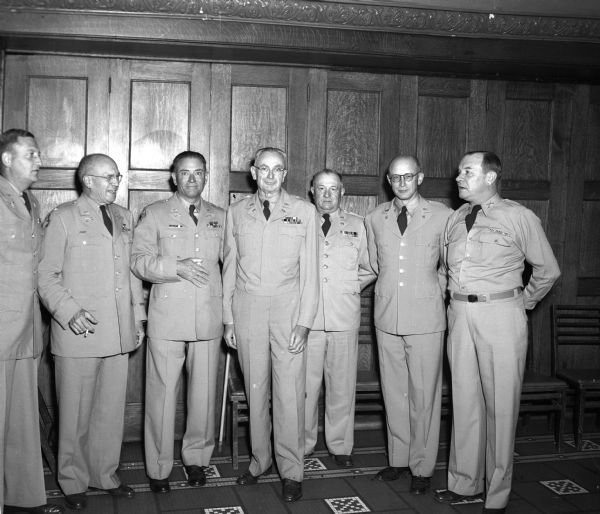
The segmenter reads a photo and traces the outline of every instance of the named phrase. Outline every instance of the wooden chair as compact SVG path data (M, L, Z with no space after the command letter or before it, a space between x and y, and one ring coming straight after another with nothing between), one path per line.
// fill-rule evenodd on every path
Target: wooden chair
M552 310L552 371L555 376L566 381L569 385L575 389L576 398L575 405L575 443L578 450L582 450L584 417L586 407L600 407L600 367L585 366L584 358L573 355L573 349L583 347L600 349L600 305L553 305Z
M38 388L38 404L39 414L40 436L40 440L43 456L46 460L49 468L53 474L56 474L56 459L54 449L54 427L52 418L41 391Z

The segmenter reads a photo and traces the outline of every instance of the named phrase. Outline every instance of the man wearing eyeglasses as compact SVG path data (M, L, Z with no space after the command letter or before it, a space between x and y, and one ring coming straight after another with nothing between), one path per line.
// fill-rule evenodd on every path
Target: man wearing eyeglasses
M87 506L86 490L90 488L104 490L118 498L133 498L133 489L121 483L117 473L123 434L128 366L128 354L139 346L143 341L145 313L141 283L130 271L130 251L133 235L132 213L114 203L121 178L116 163L107 155L94 154L83 157L76 173L82 188L82 194L77 200L60 205L50 214L39 269L39 289L40 297L52 316L51 345L54 356L57 397L60 410L59 424L58 479L68 507L79 511Z
M151 204L143 211L135 231L132 253L132 268L138 276L152 284L150 295L146 368L145 439L146 466L151 490L157 494L170 491L169 478L173 465L173 453L177 386L185 363L187 374L187 418L181 453L188 484L194 487L206 485L206 473L215 445L215 411L219 348L223 332L222 315L222 289L220 267L225 219L224 210L201 198L208 174L205 157L196 151L184 151L173 158L171 178L178 191L168 199Z
M281 186L287 174L285 153L277 148L263 148L256 153L251 173L258 186L256 193L230 206L227 216L224 247L223 290L223 320L225 324L225 340L230 347L237 349L249 405L250 431L252 454L249 469L238 477L237 484L248 486L256 484L260 475L267 473L272 463L271 440L271 418L269 414L269 395L272 381L272 403L275 456L279 472L283 480L283 499L288 502L297 501L302 495L304 444L304 427L307 337L316 313L319 296L317 214L314 206L305 200L288 194Z
M433 474L438 448L441 408L441 382L443 339L446 323L444 300L446 281L445 274L440 267L443 231L451 210L441 203L424 199L419 192L419 187L425 179L417 157L399 155L389 165L387 178L395 197L392 201L380 205L366 217L366 224L370 263L378 277L375 288L374 313L382 389L386 411L389 466L378 473L374 479L385 481L395 480L403 476L412 475L410 490L413 494L423 494L430 488L430 479Z

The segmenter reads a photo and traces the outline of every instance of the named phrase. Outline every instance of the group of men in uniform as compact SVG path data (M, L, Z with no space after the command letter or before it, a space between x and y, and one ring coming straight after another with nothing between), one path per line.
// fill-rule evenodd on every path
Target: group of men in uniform
M52 316L51 341L60 414L58 480L70 509L85 509L87 488L103 489L115 497L132 498L135 492L117 476L123 429L128 353L141 345L146 332L141 280L151 283L147 333L145 436L146 467L153 493L168 493L173 460L176 389L184 364L187 372L187 416L181 456L190 486L203 486L215 441L214 421L220 340L237 350L249 407L251 455L249 468L236 479L241 486L255 485L276 460L284 500L291 503L302 497L303 461L316 448L318 427L318 399L325 380L325 444L337 465L352 468L355 398L361 290L375 280L374 315L387 428L389 465L374 476L383 482L409 476L411 493L427 493L436 461L440 425L442 361L448 293L448 354L452 375L454 416L447 490L435 495L437 502L454 503L486 493L484 513L504 512L510 491L513 446L527 343L526 309L532 309L559 276L558 267L538 218L524 206L498 196L501 162L492 152L470 152L461 159L457 180L459 196L467 202L456 211L419 195L424 176L417 157L401 155L391 161L386 178L395 196L363 218L340 208L344 190L341 174L327 168L314 175L311 188L314 205L282 188L288 171L285 152L276 148L259 149L250 170L258 190L224 210L201 198L208 174L205 157L190 150L176 155L170 172L176 193L145 208L134 230L132 213L114 203L121 178L115 161L103 154L84 156L76 172L83 191L78 199L58 207L49 215L44 238L37 200L27 190L36 179L42 161L33 134L13 129L1 135L0 207L2 214L0 324L5 335L0 346L0 467L4 483L0 496L5 512L61 513L61 507L45 503L37 414L37 366L42 346L38 295ZM532 275L524 290L521 278L525 260L532 265Z

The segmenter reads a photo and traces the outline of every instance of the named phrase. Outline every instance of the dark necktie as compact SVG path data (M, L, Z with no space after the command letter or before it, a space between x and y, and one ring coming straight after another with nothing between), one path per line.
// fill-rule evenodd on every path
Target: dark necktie
M397 218L398 227L399 227L401 234L403 235L405 230L406 230L408 222L407 214L407 210L406 206L403 206L400 213Z
M22 194L25 206L27 209L30 215L31 215L31 205L28 197L26 193L24 191L23 194Z
M481 209L481 205L474 205L472 208L470 213L466 215L465 220L466 227L468 232L470 231L474 223L478 213Z
M322 227L323 234L326 236L331 226L330 215L331 214L326 213L322 215L322 216L324 220Z
M269 206L269 201L267 200L266 199L263 203L263 212L266 219L268 220L270 216L271 212Z
M100 205L100 209L102 216L104 224L107 229L112 236L113 232L112 222L107 212L106 205Z
M198 219L195 214L196 208L197 207L193 204L192 203L189 207L189 213L190 215L196 226L198 222Z

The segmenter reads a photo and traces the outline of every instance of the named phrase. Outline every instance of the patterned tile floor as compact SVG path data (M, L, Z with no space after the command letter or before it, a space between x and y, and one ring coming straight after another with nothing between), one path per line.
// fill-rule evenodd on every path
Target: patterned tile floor
M189 514L349 514L370 512L381 514L470 514L482 512L482 500L449 506L441 505L434 501L432 493L416 496L409 493L410 478L385 483L372 480L375 473L387 464L381 431L358 432L354 455L355 469L340 469L323 448L305 461L306 472L302 499L294 504L286 504L281 499L281 487L278 475L274 472L261 479L257 485L250 487L236 486L235 481L238 474L246 469L248 461L247 455L242 455L240 469L233 470L227 450L217 452L208 471L208 484L201 488L189 488L180 460L176 462L171 478L172 493L164 495L155 495L150 492L144 470L142 450L139 444L124 444L120 474L123 481L133 487L137 494L132 500L117 500L102 492L90 490L86 514L159 514L166 513ZM572 513L600 514L600 434L592 434L580 453L566 443L563 454L556 454L551 436L520 437L516 443L513 489L507 514ZM445 489L446 479L447 445L442 443L432 485L433 490ZM64 504L64 500L52 476L47 472L47 487L51 503Z

